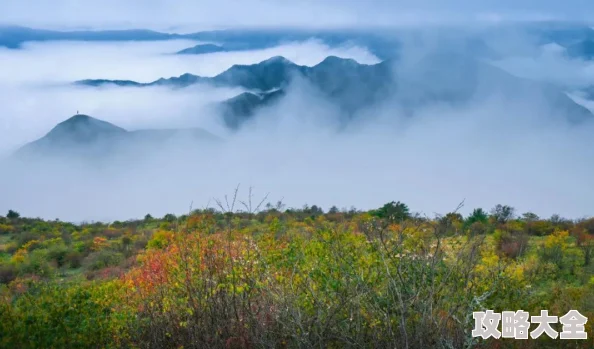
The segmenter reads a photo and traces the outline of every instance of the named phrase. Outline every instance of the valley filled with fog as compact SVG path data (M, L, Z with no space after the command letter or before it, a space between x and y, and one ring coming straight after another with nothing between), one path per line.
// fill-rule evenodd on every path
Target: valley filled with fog
M14 209L26 215L73 220L115 220L186 212L191 203L195 207L212 206L213 200L231 193L238 184L243 188L254 187L255 193L294 207L315 204L327 209L331 206L371 209L391 200L405 201L413 210L429 215L454 210L463 199L466 211L479 206L487 209L501 203L547 217L555 213L574 218L588 215L594 205L594 188L591 184L594 120L586 110L594 105L582 91L594 82L594 62L569 56L520 35L515 43L491 35L494 54L474 58L481 62L476 68L450 52L458 52L458 33L441 41L438 31L425 30L420 39L403 40L399 47L386 47L398 52L397 59L384 60L360 42L329 44L314 35L304 40L282 42L271 47L183 56L174 52L208 42L184 39L138 42L93 42L71 41L25 42L20 49L0 48L0 152L5 158L0 175L0 211ZM229 129L216 105L248 91L245 87L199 83L184 87L153 85L146 87L106 85L84 87L73 82L87 79L126 80L145 83L188 73L203 77L214 77L237 65L255 65L279 55L298 66L314 67L332 56L353 60L360 65L376 65L384 61L392 77L382 96L345 116L345 112L307 76L293 78L283 89L284 96L258 109L237 129ZM17 149L46 135L53 127L79 112L130 131L153 129L201 129L220 140L216 142L197 143L179 138L161 146L137 145L134 149L118 150L114 161L45 156L29 162L12 157ZM338 62L324 82L350 74ZM372 87L349 85L348 101ZM398 30L384 35L398 36Z

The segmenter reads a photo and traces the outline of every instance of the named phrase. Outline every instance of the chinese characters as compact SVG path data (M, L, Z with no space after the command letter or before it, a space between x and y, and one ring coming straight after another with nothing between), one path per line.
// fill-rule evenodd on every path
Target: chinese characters
M528 312L521 310L515 311L504 311L501 313L497 313L492 310L487 310L484 312L473 312L473 317L475 321L475 325L471 335L474 337L481 337L485 339L492 337L496 339L503 338L526 339L530 337L535 339L545 334L554 339L558 337L561 339L587 339L587 334L585 331L585 325L588 319L576 310L570 310L568 313L561 317L549 315L548 310L541 310L540 315L536 315L530 316ZM563 331L559 334L551 325L561 322ZM538 324L533 331L529 332L531 324ZM501 322L501 332L499 329Z

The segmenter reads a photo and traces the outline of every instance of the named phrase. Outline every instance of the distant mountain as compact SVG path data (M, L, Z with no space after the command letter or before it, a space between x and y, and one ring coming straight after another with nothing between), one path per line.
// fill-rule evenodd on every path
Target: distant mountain
M223 102L221 106L223 110L225 121L229 127L236 128L241 124L241 120L249 118L258 108L269 105L282 97L287 86L296 78L303 79L324 94L347 114L351 114L383 98L393 83L390 62L385 62L373 65L360 64L353 60L330 56L320 63L312 67L297 65L283 57L277 56L253 65L235 65L217 76L210 78L187 74L166 79L161 79L148 83L140 83L132 81L112 80L78 80L76 84L91 86L100 86L112 84L120 86L138 87L151 86L167 86L179 88L198 83L205 83L217 86L245 88L248 92Z
M254 65L235 65L217 76L210 78L187 74L167 79L162 79L149 83L139 83L131 81L85 80L76 83L98 87L109 83L124 86L149 86L158 85L176 87L184 87L197 83L207 83L215 86L242 87L248 91L221 104L225 121L230 128L237 128L260 108L267 106L283 97L287 86L296 78L308 83L337 106L347 118L375 103L387 100L394 101L407 113L412 114L417 110L435 104L463 105L470 102L497 96L509 101L542 99L538 106L546 105L553 111L573 121L579 121L593 116L588 110L573 101L561 90L553 86L516 77L484 61L453 52L441 52L426 56L411 63L387 61L372 65L360 64L356 61L332 56L312 67L300 66L282 57L274 57Z
M94 31L90 30L80 31L60 31L36 29L18 26L0 26L0 46L14 49L20 47L24 42L62 41L152 41L178 39L183 38L183 35L155 32L156 31L138 29L132 30L108 30Z
M225 52L228 50L227 49L221 46L212 44L200 44L195 46L178 51L177 54L203 54L221 52Z
M547 113L551 116L567 120L571 122L579 122L594 118L593 114L586 108L573 101L564 91L557 86L517 77L486 62L452 52L442 52L426 56L412 63L397 68L397 92L392 96L399 106L411 114L427 106L436 105L464 106L470 103L474 104L492 101L494 98L507 105L517 104L526 107L526 103L534 103L534 111L540 113Z
M20 48L24 42L65 41L151 41L181 39L221 43L220 45L208 44L202 44L179 51L178 54L201 54L226 51L239 51L270 48L286 42L303 41L314 38L320 40L329 45L355 44L366 47L374 54L383 59L393 57L396 41L392 36L388 37L383 36L376 32L362 31L339 31L317 30L279 29L274 30L258 29L226 30L205 31L186 34L166 33L140 29L128 30L97 30L61 31L37 29L18 26L0 26L0 46L15 49Z
M156 147L161 147L169 142L182 140L199 143L219 141L219 138L202 129L156 129L129 131L104 121L85 115L77 114L57 125L43 137L20 148L15 154L17 158L40 157L87 157L94 158L114 155L129 150L144 152Z
M244 122L254 116L255 112L260 108L271 104L285 95L285 92L281 89L275 91L266 93L256 93L246 92L223 102L220 106L225 124L232 129L238 129L242 124Z

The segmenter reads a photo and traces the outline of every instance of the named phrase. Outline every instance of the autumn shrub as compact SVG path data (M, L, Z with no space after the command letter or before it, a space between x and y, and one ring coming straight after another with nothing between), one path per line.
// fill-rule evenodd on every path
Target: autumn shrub
M498 251L507 257L516 259L523 255L528 248L528 244L529 240L527 235L522 232L516 230L515 232L504 231L500 230L496 230L494 234L494 238Z
M19 247L23 246L24 245L30 241L38 239L37 238L37 234L34 233L29 231L25 231L20 233L19 233L17 237L17 243Z
M561 270L564 266L564 252L568 249L569 245L569 233L566 231L559 231L552 234L545 239L544 244L540 247L539 253L543 261L550 262L554 264Z
M231 212L200 210L165 221L160 219L66 226L62 223L30 220L27 226L16 224L20 232L34 231L36 238L25 243L17 251L0 253L0 278L8 282L0 286L0 347L19 348L227 348L553 348L560 342L543 340L517 341L485 341L471 336L473 311L492 309L496 311L522 309L534 314L543 308L560 315L575 305L583 314L594 316L593 269L584 262L591 246L587 221L542 220L555 227L570 225L572 234L560 231L540 237L528 236L529 224L540 221L537 216L525 214L520 218L511 217L503 206L490 217L478 208L466 219L454 212L433 219L412 214L402 204L392 203L378 212L333 212L325 215L312 207L284 212L270 208L269 213ZM16 243L17 235L2 236L2 246ZM172 230L158 229L163 222ZM83 271L65 269L84 266Z
M166 231L162 230L158 230L158 231L154 233L150 240L148 242L146 247L149 249L162 249L168 246L173 236L173 233Z
M477 236L482 235L487 233L487 227L484 223L480 222L475 222L471 224L470 224L468 228L469 235L472 236Z
M122 253L108 249L104 249L102 250L90 253L83 261L82 264L87 270L93 271L112 266L116 266L125 259Z
M50 277L53 271L51 267L48 262L48 251L45 249L41 250L35 250L26 254L26 256L22 264L19 265L19 270L20 274L34 274L45 278Z
M15 229L14 226L6 224L0 223L0 234L6 234L14 232Z
M64 257L64 263L73 269L81 267L84 257L81 253L75 250L69 250Z
M60 268L68 264L68 262L67 257L69 253L69 249L64 245L54 245L48 249L47 257L49 261L51 261L55 262L56 266L56 267Z
M77 284L62 285L37 283L26 292L19 296L13 301L5 296L0 299L0 347L11 348L120 348L126 343L126 335L121 331L128 327L129 313L119 305L119 294L120 287L115 283L81 285Z
M195 225L195 230L177 233L166 248L148 250L141 258L141 264L124 278L129 291L127 302L138 308L141 326L137 341L144 347L224 348L229 346L250 347L389 347L400 346L419 347L448 346L457 347L469 340L467 330L473 324L468 315L475 309L494 305L493 300L500 296L509 301L517 301L521 296L521 274L509 268L509 277L499 271L506 265L501 259L493 265L482 260L483 238L444 240L438 226L420 222L391 226L373 225L374 217L368 217L371 224L364 233L354 230L352 225L330 227L320 219L317 230L298 230L278 238L273 219L270 226L275 229L254 234L241 233L243 224L213 233L207 220Z

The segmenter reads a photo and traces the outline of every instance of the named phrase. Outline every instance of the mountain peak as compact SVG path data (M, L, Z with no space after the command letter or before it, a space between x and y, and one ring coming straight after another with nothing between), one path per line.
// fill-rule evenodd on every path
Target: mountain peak
M274 56L270 58L263 61L259 63L260 65L275 64L283 64L290 65L294 64L293 62L289 60L282 56Z
M71 117L60 123L69 123L78 122L76 123L83 122L89 122L92 120L97 120L88 115L84 114L76 114Z
M338 64L347 65L353 65L351 66L359 65L359 63L353 59L347 58L343 58L335 56L328 56L321 62L317 65L334 65Z
M65 140L86 141L90 141L101 135L126 133L127 131L110 123L100 120L84 114L77 114L58 124L47 134L46 138L53 140Z

